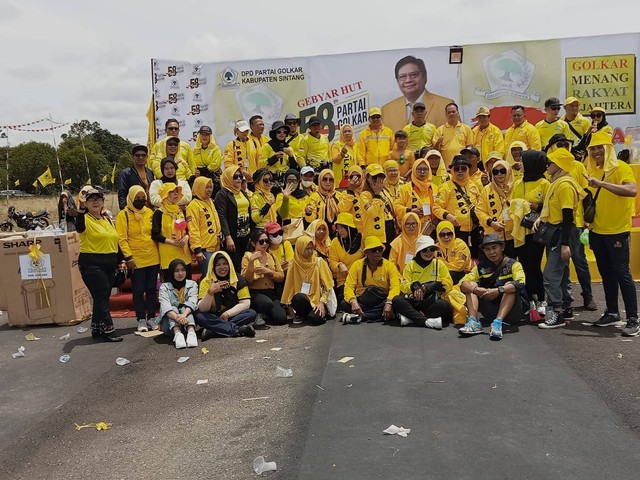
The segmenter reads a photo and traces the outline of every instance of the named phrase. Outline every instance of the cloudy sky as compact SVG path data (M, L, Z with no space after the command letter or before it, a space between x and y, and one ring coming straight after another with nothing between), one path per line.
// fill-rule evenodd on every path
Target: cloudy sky
M483 2L411 0L396 2L385 0L354 1L336 0L290 0L286 2L247 0L243 2L139 0L111 0L107 2L91 2L75 0L0 0L0 44L2 63L0 74L0 125L28 122L48 116L61 123L86 118L133 141L146 142L146 113L151 93L150 58L183 60L195 62L302 56L362 51L595 35L637 31L640 5L637 0L606 2L599 0L538 0L534 2L507 0L488 0ZM52 142L51 133L21 133L10 131L11 145L32 140ZM404 10L394 11L394 5L402 6Z

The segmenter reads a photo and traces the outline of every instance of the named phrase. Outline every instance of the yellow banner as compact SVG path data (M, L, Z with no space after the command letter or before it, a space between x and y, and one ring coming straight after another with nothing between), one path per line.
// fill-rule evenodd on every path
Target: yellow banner
M566 88L567 96L573 96L581 100L581 112L589 112L595 107L603 107L608 114L620 114L635 113L635 54L620 54L616 55L565 58L566 76Z

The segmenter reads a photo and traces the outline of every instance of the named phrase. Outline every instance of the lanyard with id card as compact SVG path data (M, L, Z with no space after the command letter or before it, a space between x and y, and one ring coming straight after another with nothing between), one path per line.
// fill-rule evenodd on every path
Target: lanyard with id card
M308 295L310 291L311 285L309 282L302 282L301 291L302 294Z

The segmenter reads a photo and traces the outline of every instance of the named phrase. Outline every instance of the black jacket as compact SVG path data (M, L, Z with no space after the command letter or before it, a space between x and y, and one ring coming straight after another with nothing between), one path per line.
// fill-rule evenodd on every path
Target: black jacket
M127 196L130 188L135 185L139 185L144 187L138 174L138 173L134 167L129 167L120 172L118 190L118 201L120 210L124 209L127 204ZM148 188L154 179L154 175L152 171L145 167L148 182L147 187L145 190L148 195Z
M232 239L236 239L238 235L238 213L236 201L233 194L227 189L223 188L215 195L214 204L218 213L222 232L224 236L231 235ZM249 221L251 222L251 216L249 212ZM243 191L243 195L247 195Z

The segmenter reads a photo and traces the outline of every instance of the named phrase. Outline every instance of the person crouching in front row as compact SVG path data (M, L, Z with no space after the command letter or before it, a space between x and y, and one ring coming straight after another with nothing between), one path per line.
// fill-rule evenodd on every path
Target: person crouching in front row
M406 326L413 323L440 330L452 320L452 306L440 296L451 290L453 283L443 259L435 258L438 248L431 237L427 236L418 237L415 257L404 267L401 289L403 294L394 297L392 303L394 311L399 318L401 326Z
M164 283L160 285L159 294L160 312L159 317L163 332L167 335L172 336L176 349L182 349L186 347L197 347L198 343L195 331L195 321L192 313L196 310L198 287L195 281L187 279L187 270L186 263L180 259L174 259L169 263ZM187 331L186 340L182 329Z
M344 299L341 303L339 309L345 312L342 316L341 321L347 323L374 322L391 319L393 314L392 305L392 299L400 294L400 276L396 266L391 262L383 258L384 246L378 236L367 236L365 240L363 249L365 258L357 260L351 265L344 287Z
M472 335L483 333L482 324L477 318L478 310L486 320L494 319L491 325L490 339L498 340L502 338L502 322L512 325L518 324L526 307L523 303L527 302L522 294L525 286L525 277L523 267L519 262L504 255L505 242L496 234L492 233L484 237L481 246L486 258L480 261L461 281L461 291L465 294L468 312L467 322L459 331L460 335Z

